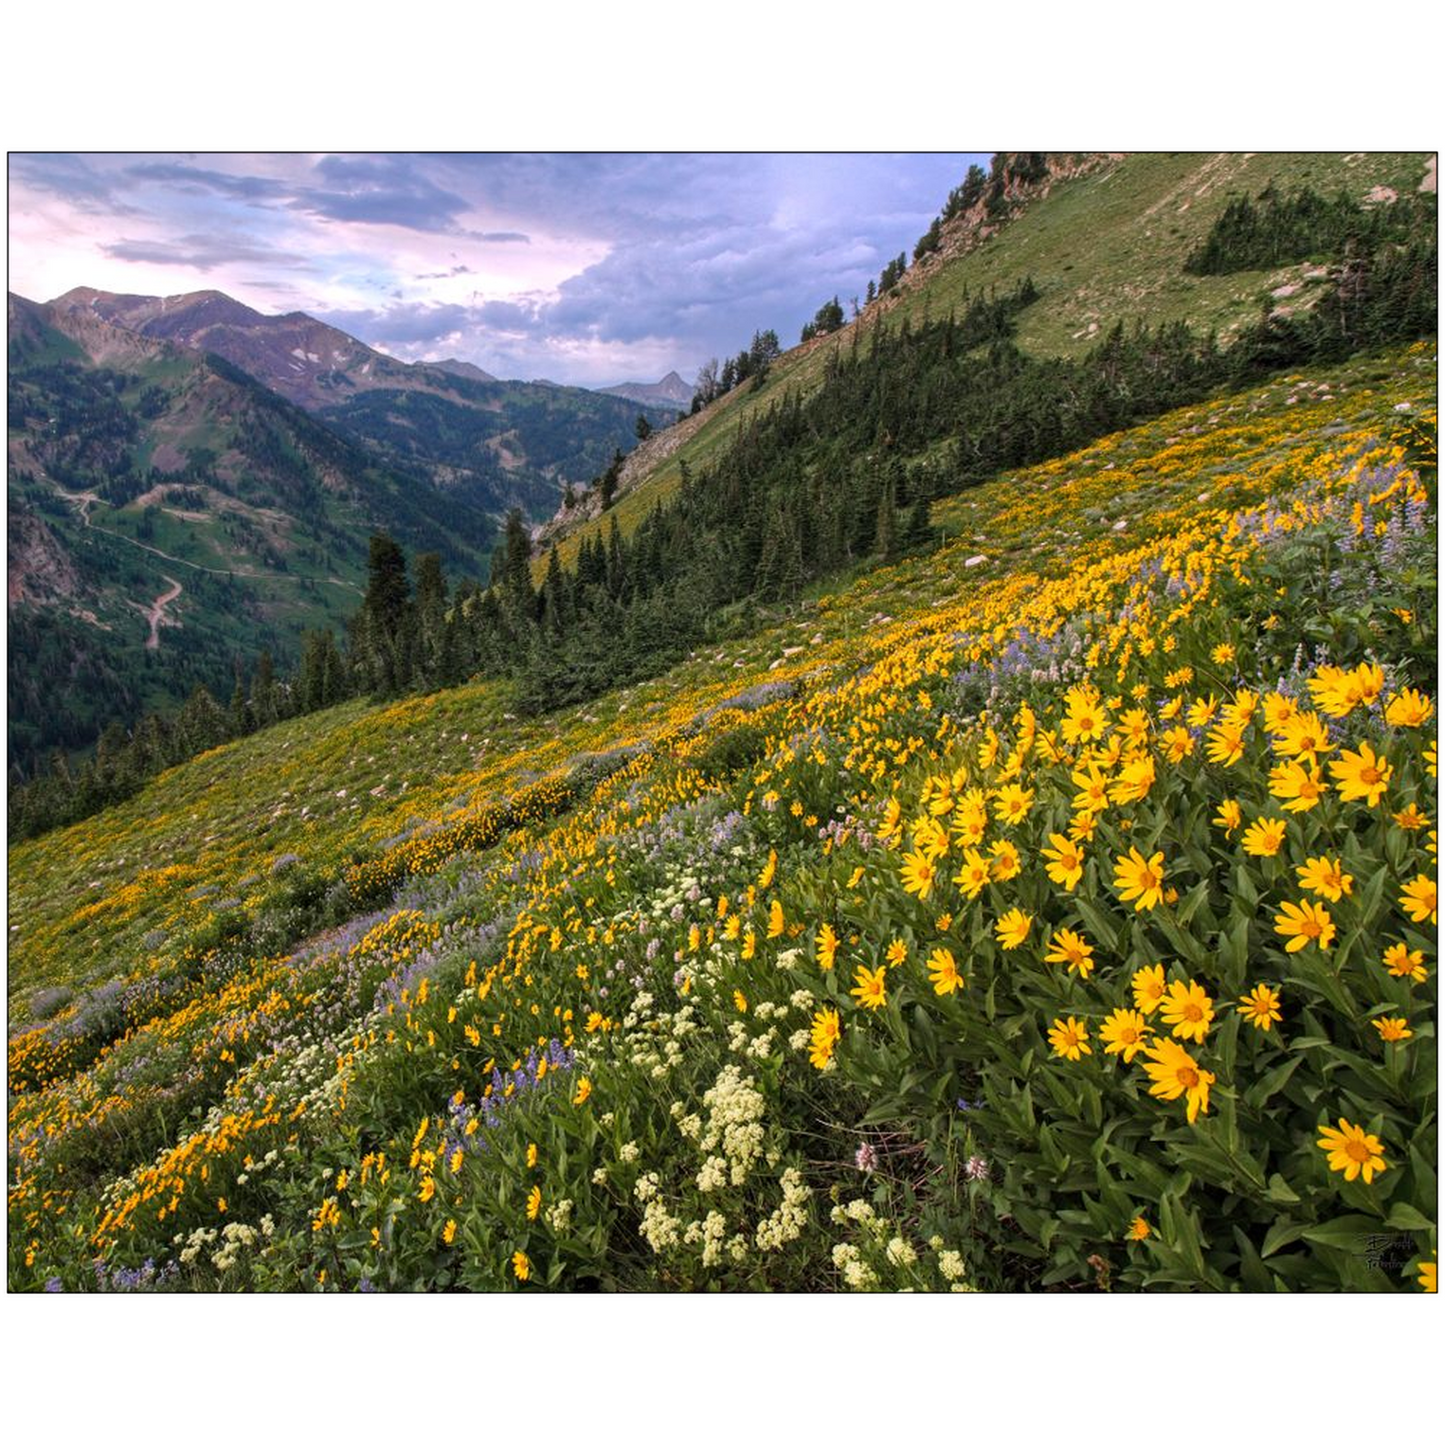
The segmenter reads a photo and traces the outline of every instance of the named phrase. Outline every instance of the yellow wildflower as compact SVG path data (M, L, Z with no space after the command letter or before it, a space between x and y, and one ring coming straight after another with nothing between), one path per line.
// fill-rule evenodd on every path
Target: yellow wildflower
M1319 1126L1317 1146L1328 1151L1329 1168L1336 1172L1343 1172L1347 1182L1352 1182L1358 1175L1366 1185L1372 1183L1373 1175L1390 1167L1383 1156L1383 1148L1377 1136L1365 1133L1363 1129L1341 1117L1338 1130L1324 1125Z

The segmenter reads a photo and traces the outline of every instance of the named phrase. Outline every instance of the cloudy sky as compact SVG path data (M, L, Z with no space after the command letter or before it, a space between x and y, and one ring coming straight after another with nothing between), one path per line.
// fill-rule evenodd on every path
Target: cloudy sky
M741 350L756 329L772 326L788 346L823 300L861 295L889 258L912 246L978 155L541 154L537 155L98 155L10 154L10 289L46 301L78 285L148 295L218 288L264 312L306 310L405 360L463 358L501 376L595 385L658 378L673 368L691 382L703 360Z

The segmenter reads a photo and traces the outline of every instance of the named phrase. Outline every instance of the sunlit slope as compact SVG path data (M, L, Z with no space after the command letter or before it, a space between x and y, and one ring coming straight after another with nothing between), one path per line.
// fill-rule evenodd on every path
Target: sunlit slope
M1282 190L1304 185L1331 196L1341 189L1360 202L1373 195L1414 193L1426 175L1425 153L1133 154L1079 177L1057 181L980 245L961 254L930 257L912 268L899 292L867 308L858 322L785 352L760 391L745 383L711 405L702 425L685 443L628 485L605 517L580 524L557 542L562 562L571 565L582 538L605 529L613 515L625 535L678 486L682 463L697 473L730 444L747 422L791 387L806 394L821 384L828 355L837 347L852 347L875 323L890 327L963 308L964 298L996 287L1001 292L1032 276L1042 295L1019 319L1018 343L1034 354L1071 356L1083 353L1115 322L1184 320L1201 332L1229 330L1257 318L1262 300L1283 287L1295 288L1270 304L1291 307L1311 304L1318 290L1307 265L1206 277L1185 275L1183 261L1235 194L1256 195L1271 183ZM546 559L538 559L535 571L540 583Z
M1164 416L1070 456L996 481L937 504L935 521L954 540L930 557L879 569L832 595L820 589L794 609L773 609L756 635L703 651L661 678L539 720L510 716L506 684L482 683L381 707L358 702L293 720L214 751L164 774L134 798L98 816L9 849L11 1027L26 1017L26 997L38 986L139 976L224 905L259 912L275 890L277 861L292 855L336 878L354 851L379 851L400 836L435 827L589 754L656 739L747 687L809 676L813 687L868 662L910 624L929 625L938 607L963 608L1007 579L1022 590L1103 551L1127 548L1176 524L1175 508L1240 505L1288 484L1313 454L1336 454L1395 427L1401 403L1417 407L1433 395L1433 361L1421 347L1405 355L1365 359Z

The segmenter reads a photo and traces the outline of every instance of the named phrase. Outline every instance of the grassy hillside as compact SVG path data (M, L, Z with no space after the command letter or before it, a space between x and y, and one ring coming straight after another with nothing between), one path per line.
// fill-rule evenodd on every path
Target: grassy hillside
M485 684L379 709L356 704L291 722L178 767L108 814L10 850L10 1287L29 1288L988 1287L1412 1288L1434 1245L1434 722L1434 482L1404 424L1434 429L1434 350L1418 346L1193 407L942 503L945 547L765 614L754 635L696 655L665 677L540 721L518 722L504 687ZM1406 1241L1386 1272L1369 1265L1360 1241L1385 1229ZM1319 804L1295 810L1291 768L1326 785ZM1327 1152L1315 1146L1342 1120L1367 1132ZM1386 1163L1343 1176L1351 1146Z
M1383 186L1401 195L1414 193L1425 176L1427 156L1416 153L1227 154L1133 154L1078 178L1059 181L982 245L958 255L929 256L914 266L902 291L867 308L858 323L784 353L761 392L742 385L713 404L706 422L687 442L640 476L631 479L611 511L625 535L678 487L682 463L699 472L721 453L754 415L792 387L807 393L821 384L828 355L834 348L853 346L858 328L893 327L962 308L966 297L995 287L1002 293L1031 275L1042 294L1020 318L1018 344L1033 355L1080 356L1113 322L1185 320L1201 332L1228 332L1258 317L1262 300L1285 286L1295 289L1270 303L1291 308L1311 305L1320 284L1309 264L1211 278L1186 275L1182 263L1234 194L1256 195L1270 183L1284 190L1305 185L1330 196L1341 189L1360 202ZM607 519L583 524L558 541L563 563L571 564L583 537L607 525Z

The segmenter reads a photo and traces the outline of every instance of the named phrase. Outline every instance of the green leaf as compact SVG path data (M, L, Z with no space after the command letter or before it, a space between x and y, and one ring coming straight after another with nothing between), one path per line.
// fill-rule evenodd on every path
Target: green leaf
M1325 1223L1304 1229L1301 1236L1313 1243L1353 1253L1367 1254L1373 1240L1377 1240L1382 1231L1380 1219L1361 1214L1347 1214Z
M1309 1225L1287 1221L1279 1221L1268 1230L1259 1252L1262 1258L1267 1258L1285 1246L1301 1238Z
M1403 1201L1396 1201L1391 1208L1385 1222L1387 1228L1404 1231L1429 1231L1433 1226L1427 1218L1411 1205Z
M1291 1189L1281 1174L1276 1172L1270 1176L1268 1186L1265 1192L1265 1197L1271 1202L1285 1205L1300 1203L1300 1196Z

